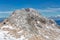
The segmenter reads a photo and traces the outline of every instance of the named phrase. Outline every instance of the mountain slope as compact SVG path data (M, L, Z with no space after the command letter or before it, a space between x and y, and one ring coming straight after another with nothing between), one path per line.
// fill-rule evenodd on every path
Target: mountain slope
M44 17L36 10L31 8L26 8L28 9L23 9L14 11L12 14L11 16L10 14L10 17L4 20L0 25L0 35L1 35L0 39L3 40L60 40L60 29L58 28L56 23L52 20L48 19Z

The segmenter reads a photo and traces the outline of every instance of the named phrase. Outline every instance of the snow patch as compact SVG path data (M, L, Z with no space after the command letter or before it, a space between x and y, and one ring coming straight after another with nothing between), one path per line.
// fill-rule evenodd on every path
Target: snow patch
M4 25L2 28L2 29L5 28L14 29L12 26L8 25Z

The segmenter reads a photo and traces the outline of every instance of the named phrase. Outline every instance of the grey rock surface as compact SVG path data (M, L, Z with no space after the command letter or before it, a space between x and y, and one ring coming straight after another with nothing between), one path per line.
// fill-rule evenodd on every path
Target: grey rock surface
M4 39L5 40L5 39L9 39L10 40L10 39L13 39L13 40L60 40L60 29L57 27L57 24L54 22L54 20L51 19L47 19L47 18L42 16L38 11L32 8L22 9L21 10L17 10L13 12L12 15L8 18L2 23L3 25L0 27L0 30L3 30L3 31L8 31L8 33L6 33L7 34L7 38ZM12 37L9 39L10 36ZM9 35L11 35L9 36ZM4 23L4 24L3 24ZM7 27L7 28L6 27ZM12 38L13 37L13 38Z

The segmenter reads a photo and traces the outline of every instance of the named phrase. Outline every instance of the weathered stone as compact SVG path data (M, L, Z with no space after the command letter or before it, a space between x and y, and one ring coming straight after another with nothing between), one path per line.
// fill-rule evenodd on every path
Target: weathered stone
M28 9L17 10L13 12L13 14L3 22L4 24L2 26L0 30L0 33L2 33L4 35L5 34L7 36L3 37L4 39L3 40L57 40L57 39L60 40L60 29L56 26L57 24L53 20L48 19L42 16L41 14L39 14L39 12L34 9L31 8L28 8ZM4 33L2 33L3 31L6 31L7 33L4 32ZM1 30L4 30L1 32ZM5 22L5 23L4 22ZM5 25L4 25L5 24ZM7 32L8 31L8 32Z

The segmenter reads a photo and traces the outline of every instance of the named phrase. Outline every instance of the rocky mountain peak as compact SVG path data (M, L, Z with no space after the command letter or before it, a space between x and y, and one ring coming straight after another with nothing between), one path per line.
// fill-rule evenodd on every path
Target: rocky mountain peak
M11 15L11 16L6 19L5 20L2 24L3 24L0 28L2 30L6 32L7 31L9 32L5 33L6 37L7 38L3 37L6 39L10 38L8 39L11 40L9 39L17 40L57 40L58 39L59 40L60 38L60 34L59 36L60 32L60 30L58 27L57 29L57 24L53 21L55 20L48 19L40 14L38 11L32 8L26 8L28 9L23 9L14 11ZM10 35L10 36L9 37L9 35Z

